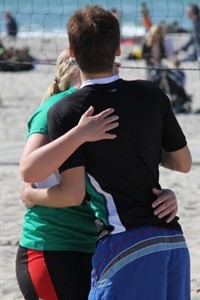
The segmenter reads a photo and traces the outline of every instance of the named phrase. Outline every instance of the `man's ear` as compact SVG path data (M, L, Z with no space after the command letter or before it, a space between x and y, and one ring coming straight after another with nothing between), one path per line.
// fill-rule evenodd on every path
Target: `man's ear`
M116 51L115 56L120 56L121 54L121 50L120 45L119 45Z
M69 53L70 57L73 57L74 59L74 52L69 46Z

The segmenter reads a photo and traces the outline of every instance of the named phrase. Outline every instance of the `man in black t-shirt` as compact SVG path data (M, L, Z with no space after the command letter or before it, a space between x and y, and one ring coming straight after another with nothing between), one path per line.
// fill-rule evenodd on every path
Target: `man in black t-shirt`
M86 172L86 188L90 193L91 206L95 212L99 235L99 240L93 261L92 284L89 299L142 300L163 300L167 298L171 300L190 300L190 277L188 249L177 217L170 223L166 222L166 218L157 218L154 214L152 203L156 198L152 191L154 187L161 188L159 182L159 166L182 172L188 172L191 167L191 157L184 134L173 112L168 97L158 88L151 83L142 80L126 81L119 78L112 70L115 57L120 55L120 36L119 23L112 13L96 5L90 5L76 12L70 19L67 26L70 46L70 55L75 58L80 68L82 83L81 89L59 102L50 109L48 116L48 128L50 139L54 140L76 125L82 114L91 104L97 113L108 107L113 107L119 118L120 126L113 131L118 137L114 140L108 140L91 143L86 143L77 150L60 168L64 196L66 192L74 201L74 205L82 204L85 194L85 170Z

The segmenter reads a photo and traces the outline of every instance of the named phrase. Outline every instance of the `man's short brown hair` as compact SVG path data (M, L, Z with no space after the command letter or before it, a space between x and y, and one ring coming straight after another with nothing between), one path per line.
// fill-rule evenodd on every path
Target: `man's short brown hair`
M67 25L67 30L69 39L70 47L73 51L77 62L80 68L83 72L90 73L94 73L105 72L112 69L115 57L116 50L117 50L120 44L120 28L119 23L115 16L108 10L106 10L101 7L97 5L88 5L83 8L75 12L71 17Z

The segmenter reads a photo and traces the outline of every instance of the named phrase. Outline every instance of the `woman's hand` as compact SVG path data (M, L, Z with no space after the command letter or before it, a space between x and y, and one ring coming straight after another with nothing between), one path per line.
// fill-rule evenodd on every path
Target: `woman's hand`
M92 116L94 112L94 107L91 106L82 116L78 124L77 130L79 128L80 132L80 136L81 135L85 142L90 141L90 142L105 139L112 139L116 138L116 134L109 133L107 132L119 126L119 123L116 121L120 118L116 115L110 115L114 112L114 108L109 108L96 115Z
M20 193L20 199L21 199L23 204L24 204L26 208L32 208L34 205L31 200L31 193L33 189L33 188L32 184L27 183L23 182L21 186L19 191Z
M176 195L175 196L174 192L168 189L164 189L158 190L160 189L153 188L153 193L158 197L152 204L153 209L154 207L154 214L160 219L168 215L169 215L166 221L168 223L170 223L175 217L178 210L178 207Z

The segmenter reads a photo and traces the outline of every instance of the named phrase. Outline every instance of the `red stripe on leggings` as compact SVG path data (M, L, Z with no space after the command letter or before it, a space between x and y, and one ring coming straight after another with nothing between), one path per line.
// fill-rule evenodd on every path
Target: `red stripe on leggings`
M33 284L38 297L44 300L58 300L55 290L48 271L45 261L43 253L43 251L34 250L28 249L27 253L28 259L28 270Z

